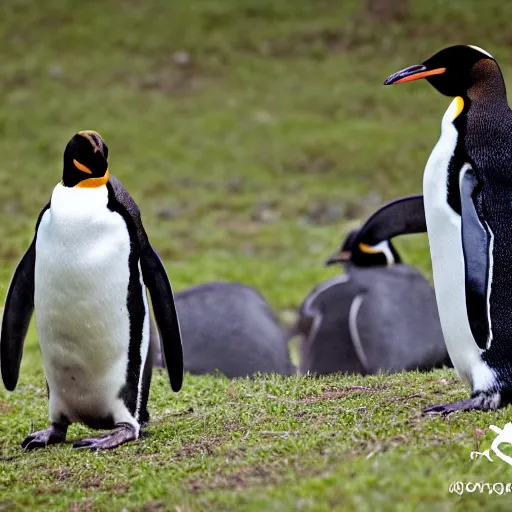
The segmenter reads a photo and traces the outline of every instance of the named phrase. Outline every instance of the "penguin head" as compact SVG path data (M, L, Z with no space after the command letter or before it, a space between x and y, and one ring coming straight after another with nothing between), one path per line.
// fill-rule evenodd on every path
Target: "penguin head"
M459 96L464 97L469 89L478 82L483 79L501 76L501 72L494 58L484 50L476 46L466 45L457 45L443 49L425 61L421 64L410 66L395 73L385 80L384 85L390 85L403 83L425 78L431 85L444 95L454 97Z
M352 253L352 246L358 233L358 230L352 230L341 245L339 251L335 253L328 258L325 263L328 266L333 264L340 263L344 264L350 262Z
M64 152L64 162L62 184L67 187L95 188L106 184L109 178L108 157L108 148L97 131L87 131L81 131L74 135L67 145Z
M385 240L375 245L369 245L362 242L355 243L359 230L352 230L341 245L339 252L333 255L326 260L326 265L331 265L336 263L351 264L358 266L368 267L377 266L389 266L400 263L402 260L393 245L389 240Z

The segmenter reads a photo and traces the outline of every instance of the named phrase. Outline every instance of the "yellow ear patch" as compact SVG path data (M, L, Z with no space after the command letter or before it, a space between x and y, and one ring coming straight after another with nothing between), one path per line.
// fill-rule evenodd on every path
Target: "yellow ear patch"
M453 99L445 113L443 117L443 122L445 121L452 122L460 115L464 108L464 101L462 97L458 96Z
M87 173L88 174L92 174L92 171L86 166L82 164L75 159L73 159L73 162L76 168L83 172Z
M362 243L359 244L359 249L363 252L369 254L376 254L381 252L380 250L373 247L369 245Z
M462 97L458 96L454 99L454 119L458 117L462 111L464 107L464 101Z
M89 178L82 181L77 184L76 187L81 188L96 188L104 185L108 182L110 175L110 174L108 167L106 172L105 172L104 176L97 178Z

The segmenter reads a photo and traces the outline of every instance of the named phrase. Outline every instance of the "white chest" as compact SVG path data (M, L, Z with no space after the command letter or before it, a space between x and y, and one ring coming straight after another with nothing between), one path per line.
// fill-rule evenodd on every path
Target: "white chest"
M121 216L107 209L107 187L92 189L67 188L57 184L52 196L51 207L43 216L38 231L36 244L35 287L35 312L46 377L52 393L65 402L67 396L76 402L101 401L101 397L117 394L125 379L130 338L127 293L130 276L128 263L130 251L130 241L125 222Z
M454 100L443 117L441 136L427 163L424 175L423 188L426 219L431 256L436 297L442 329L449 355L458 373L473 384L473 389L485 389L494 378L492 373L480 358L480 351L473 338L467 315L465 295L465 276L461 226L461 218L452 210L447 201L448 166L455 150L458 134L453 122L456 112L456 100Z

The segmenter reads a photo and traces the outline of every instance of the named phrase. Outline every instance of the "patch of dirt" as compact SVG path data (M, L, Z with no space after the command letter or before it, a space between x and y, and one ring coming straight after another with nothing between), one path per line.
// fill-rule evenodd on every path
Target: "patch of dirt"
M319 395L307 397L298 400L294 400L278 396L268 395L268 398L279 401L297 404L309 404L329 400L334 400L342 398L354 393L360 393L377 392L386 389L383 387L373 388L361 386L350 386L337 390L325 390Z
M278 483L282 478L274 473L280 467L276 464L266 465L244 466L233 472L222 474L218 474L212 479L205 481L204 479L196 478L189 480L187 485L190 490L194 492L202 492L206 490L216 490L220 489L227 490L241 490L246 488L250 485L273 484Z
M38 488L33 491L35 495L54 495L62 493L62 489L59 485L59 487L51 488ZM32 481L30 480L32 479L27 479L28 482Z
M101 475L91 476L76 482L76 475L69 468L49 469L49 475L56 482L56 487L39 489L35 491L38 494L56 494L62 492L62 485L58 485L60 483L64 484L71 479L78 488L90 490L90 489L99 490L99 489L116 493L122 493L127 492L130 488L129 481L123 481L109 485L104 483L104 480ZM26 477L26 481L30 481L30 476Z
M67 512L87 512L93 510L93 500L92 498L88 498L74 503L69 507Z
M52 470L49 472L52 478L57 481L65 481L73 477L73 472L70 470L66 468L61 468L63 469L56 469Z
M106 486L102 489L104 490L112 493L119 494L123 494L129 491L130 489L130 485L128 481L121 481L110 486Z
M85 479L80 482L79 487L83 489L101 489L103 486L103 481L102 477L98 476L93 476Z
M12 407L11 406L7 401L0 401L0 416L6 414L10 411ZM0 313L2 312L3 308L0 308Z
M188 458L200 454L206 455L210 456L215 454L218 449L218 446L229 438L225 436L218 436L211 438L203 439L197 442L186 443L182 448L175 453L174 458L178 459L184 458Z
M321 395L317 396L309 397L300 400L301 403L315 403L321 401L337 399L342 398L350 394L355 393L362 393L373 392L377 389L367 387L359 386L351 386L349 387L343 388L340 390L336 390L324 391Z
M158 512L167 510L166 504L161 501L152 501L145 504L141 507L134 509L134 512ZM176 506L175 508L176 512L180 511L181 512L187 512L188 509Z

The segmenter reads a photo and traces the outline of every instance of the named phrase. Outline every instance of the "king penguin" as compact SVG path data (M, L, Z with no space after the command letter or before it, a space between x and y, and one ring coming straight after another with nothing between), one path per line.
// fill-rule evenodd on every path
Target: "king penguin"
M34 239L16 269L9 287L3 317L0 344L1 373L5 387L11 391L16 388L26 332L34 309L49 397L50 427L28 435L22 443L23 449L30 450L65 441L68 427L71 423L80 422L94 429L114 429L110 434L75 441L74 448L109 449L139 438L141 426L149 420L147 408L152 367L150 352L150 332L158 332L152 324L146 289L150 292L154 315L162 342L172 390L179 391L184 376L180 331L171 288L164 266L148 240L137 205L123 186L109 171L107 146L97 132L81 131L74 135L65 148L62 181L54 188L50 201L43 209L37 220Z
M421 64L408 67L390 76L383 84L388 85L408 82L424 78L441 93L454 98L443 117L440 138L426 164L423 182L424 204L436 296L444 337L451 359L458 374L471 384L472 396L461 401L429 407L425 412L449 414L456 411L479 410L493 410L508 404L512 398L512 302L509 297L512 286L512 247L510 229L512 221L512 113L507 102L505 83L499 65L489 53L476 46L457 45L443 49Z
M256 373L269 373L285 375L297 373L290 359L285 329L280 324L270 305L258 290L245 284L233 282L208 282L177 292L174 296L180 323L183 347L184 370L195 375L207 374L219 371L228 378L252 376ZM157 353L155 366L163 366L162 358Z
M394 236L424 231L423 197L413 196L387 204L370 217L359 230L354 230L347 236L338 253L327 259L327 264L343 264L346 273L321 283L305 299L299 310L299 318L294 333L301 336L300 371L321 374L340 372L371 374L381 371L394 372L416 369L426 370L449 363L440 325L433 289L417 269L403 263L399 253L390 240Z

